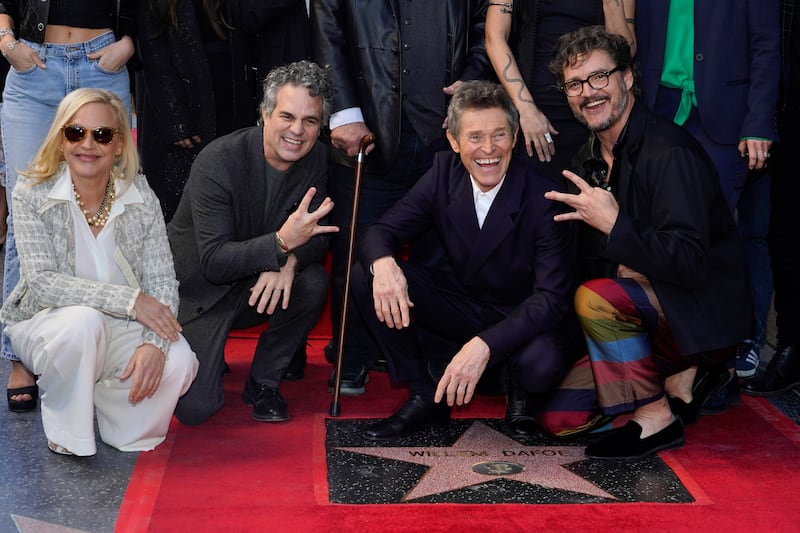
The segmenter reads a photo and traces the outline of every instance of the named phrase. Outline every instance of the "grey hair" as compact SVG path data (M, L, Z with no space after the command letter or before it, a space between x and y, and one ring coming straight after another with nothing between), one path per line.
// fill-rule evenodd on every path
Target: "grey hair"
M457 139L460 132L462 114L465 110L498 108L504 110L513 134L517 133L519 126L519 114L511 98L501 85L493 82L482 80L465 81L456 90L448 107L447 115L448 129L453 136Z
M291 85L307 88L312 97L320 97L323 102L323 109L322 124L326 126L331 112L333 89L330 74L330 67L323 67L311 61L303 60L275 68L268 74L263 83L263 98L259 108L269 116L275 108L277 92L285 85Z

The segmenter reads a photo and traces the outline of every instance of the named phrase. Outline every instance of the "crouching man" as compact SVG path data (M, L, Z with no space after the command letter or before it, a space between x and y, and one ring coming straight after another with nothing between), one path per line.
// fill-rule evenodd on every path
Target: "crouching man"
M454 153L437 153L431 170L392 208L363 234L352 280L354 298L362 317L387 358L392 380L410 385L410 399L393 415L365 428L364 437L375 440L389 439L449 419L451 406L469 403L486 368L504 361L508 364L512 390L506 420L512 433L529 434L536 430L525 410L525 396L547 392L561 381L571 363L561 331L571 296L571 265L566 227L553 221L560 208L543 197L555 184L512 156L519 123L518 113L503 87L486 81L471 81L457 88L449 106L447 136ZM441 244L436 257L427 257L414 264L394 258L402 245L431 230Z

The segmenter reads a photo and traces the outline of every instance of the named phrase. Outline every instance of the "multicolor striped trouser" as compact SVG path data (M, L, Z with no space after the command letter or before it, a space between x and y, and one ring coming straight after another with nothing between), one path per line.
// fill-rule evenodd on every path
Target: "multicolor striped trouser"
M606 423L616 417L613 427L625 422L628 417L617 417L662 397L664 393L664 378L698 364L696 358L681 355L655 294L646 278L602 278L588 281L579 287L575 295L575 309L587 342L588 354L577 361L560 386L545 401L536 418L544 429L558 436L565 436L591 430L611 427Z

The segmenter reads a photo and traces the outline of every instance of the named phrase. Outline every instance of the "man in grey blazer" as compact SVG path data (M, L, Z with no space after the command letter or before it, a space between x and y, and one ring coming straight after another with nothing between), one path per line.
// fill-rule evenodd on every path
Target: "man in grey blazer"
M304 342L320 314L326 298L328 277L321 263L328 246L328 234L339 229L323 224L334 203L326 196L327 158L324 146L316 140L330 113L331 84L328 71L307 60L274 69L264 81L264 96L261 106L261 125L237 131L213 141L197 156L175 216L167 228L180 286L181 303L178 316L184 334L200 360L200 370L194 384L179 402L175 413L181 422L192 425L202 423L223 407L223 351L230 329L248 327L269 320L270 324L257 343L243 399L253 406L252 418L259 421L287 421L288 407L278 388L296 348Z

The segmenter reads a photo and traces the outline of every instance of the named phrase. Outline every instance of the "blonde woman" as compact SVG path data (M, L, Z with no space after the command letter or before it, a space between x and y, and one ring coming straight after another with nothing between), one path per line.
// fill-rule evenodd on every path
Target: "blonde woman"
M18 172L27 168L37 148L41 145L59 102L64 95L79 87L93 87L107 89L117 94L130 110L130 83L126 64L134 54L134 40L136 36L135 0L63 0L57 1L21 0L0 0L0 51L9 68L3 92L3 106L0 118L7 169L4 181L9 210L2 297L6 300L19 279L19 263L15 240L13 209L10 197L17 179ZM33 376L27 373L12 350L8 339L3 333L0 337L0 360L7 359L11 361L7 392L8 408L14 412L35 410L38 395Z
M93 421L96 408L101 440L122 451L150 450L163 441L177 400L188 388L196 374L198 363L175 317L178 304L178 286L159 202L141 174L123 102L111 92L95 89L79 89L67 95L60 104L44 142L12 193L20 261L20 281L4 304L1 315L13 348L25 366L39 377L42 417L49 448L56 453L90 456L96 452Z

